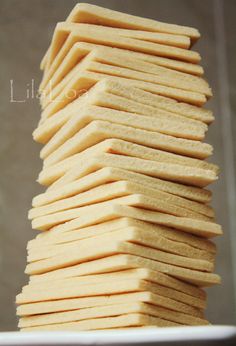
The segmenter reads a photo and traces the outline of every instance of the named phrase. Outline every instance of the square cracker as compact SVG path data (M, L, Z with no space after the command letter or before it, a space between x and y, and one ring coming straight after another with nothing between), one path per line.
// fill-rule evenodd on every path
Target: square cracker
M79 241L70 245L64 245L61 251L54 253L49 251L47 257L42 259L35 259L32 255L28 260L29 263L26 268L26 274L40 274L61 268L66 267L100 258L122 253L130 254L170 264L170 265L175 266L208 272L212 272L214 268L213 263L208 260L199 259L199 251L192 249L182 245L175 244L170 241L153 236L146 233L143 235L141 231L133 229L127 230L120 231L122 230L115 231L111 240L110 234L107 234ZM183 249L184 254L182 256L178 251L178 247ZM189 257L184 257L189 249L188 255ZM169 244L169 248L168 252L164 252L168 249L167 243ZM195 254L192 259L190 253ZM98 249L96 244L101 243ZM155 247L153 244L154 240L156 243Z
M161 318L175 322L190 325L205 325L210 324L202 318L197 317L184 314L180 312L174 312L170 310L164 308L160 308L141 302L136 303L130 303L122 304L111 306L97 307L57 313L52 314L48 314L41 316L36 316L24 317L20 319L19 323L19 327L22 328L38 326L43 325L48 325L60 323L75 322L75 321L86 320L95 318L108 317L131 313L141 313L156 317Z
M66 21L67 22L84 23L97 24L98 22L104 26L109 26L126 29L130 29L139 30L177 35L176 39L178 40L178 36L188 36L194 40L198 39L200 35L197 29L176 25L163 23L150 19L143 18L107 9L93 5L89 4L77 4L71 12ZM50 64L53 55L50 47L44 57L41 64L41 68L45 68L48 63Z
M108 167L104 167L83 177L64 185L64 186L57 189L48 190L41 194L34 197L32 203L33 207L46 205L61 199L69 197L88 190L101 184L119 180L132 180L132 181L143 185L153 189L157 189L163 191L185 198L190 201L200 202L204 209L204 204L210 202L211 198L211 192L205 189L183 185L147 176L143 174L125 170L120 168Z
M28 262L32 262L53 257L77 248L79 249L83 245L84 241L87 241L88 247L95 242L101 242L110 240L115 241L126 241L137 244L160 250L185 257L207 261L214 263L214 255L206 251L198 249L189 245L189 244L177 241L170 235L168 238L168 229L167 232L167 236L165 236L165 228L160 228L156 227L155 231L148 229L143 229L137 226L131 226L101 234L96 234L92 237L71 241L73 242L64 243L48 246L45 244L40 244L44 246L34 247L32 249L28 249Z
M200 55L196 52L172 46L165 45L155 42L147 41L133 37L134 36L154 35L143 32L139 32L131 30L119 29L86 24L78 24L62 22L57 24L51 45L51 63L48 62L48 66L44 73L45 75L43 82L40 86L41 91L45 85L54 73L74 44L80 41L87 42L136 51L158 56L165 57L192 63L198 63L200 59ZM63 39L64 43L62 47L59 47L58 43L61 39L60 36L64 36ZM157 38L157 33L154 37Z
M83 58L82 62L78 62L70 70L65 66L67 73L62 73L62 77L58 82L56 86L54 81L55 73L47 87L44 91L41 98L41 102L44 109L52 100L51 95L57 96L65 87L67 83L71 80L81 71L81 67L90 55L93 55L94 64L89 67L89 70L95 70L95 72L102 72L110 66L110 74L122 76L137 79L144 80L148 82L157 83L161 85L202 94L208 97L212 96L211 90L207 82L203 79L178 72L174 72L170 70L145 61L139 60L135 57L127 54L127 52L121 50L117 51L112 48L106 48L106 49L98 47L89 52L87 56ZM67 56L60 66L68 64Z
M117 48L99 44L95 44L87 42L75 42L67 53L61 64L55 69L50 70L50 67L45 74L45 78L40 85L40 91L45 90L49 79L53 80L55 77L60 79L62 76L62 71L64 76L74 67L76 63L81 61L86 55L90 53L93 49L98 48L110 50L111 49L115 52L125 54L125 53L139 60L148 62L164 68L172 70L174 72L179 72L189 76L189 78L196 76L201 77L204 72L203 67L197 64L182 61L148 54Z
M67 311L78 310L76 306L70 308L70 299L74 299L80 307L81 309L94 307L103 305L100 303L105 302L107 306L120 303L124 304L127 303L127 295L131 297L131 301L138 302L137 298L141 301L150 303L157 306L162 307L176 311L183 312L190 315L202 318L204 314L201 307L205 307L206 302L197 298L190 296L166 287L164 287L158 284L152 284L146 281L143 281L141 291L131 292L128 288L128 293L105 295L95 295L79 298L70 298L70 296L76 296L76 284L79 290L83 291L83 289L92 284L85 283L81 285L77 279L74 279L74 283L72 280L65 285L59 281L56 283L65 290L68 289L70 293L65 303L69 300L69 304L64 304ZM55 291L55 285L42 285L39 290L39 294L43 300L44 303L50 303L48 304L44 304L43 308L48 306L52 308L53 306L61 308L64 305L56 302L63 299L49 300L48 302L47 298L51 293L54 288ZM38 291L38 286L36 285L25 286L23 289L23 294L25 298L27 294L29 299L31 299L33 289ZM41 303L33 301L32 303L23 304L19 310L24 312L31 310L33 312L34 308L34 304ZM115 279L110 281L104 281L107 283L115 285ZM133 278L126 277L126 281L133 280ZM123 281L123 279L118 277L117 279ZM45 292L42 298L42 292ZM109 297L112 299L103 299ZM92 304L94 300L95 305ZM54 302L56 304L50 304Z
M205 251L214 255L216 252L216 248L215 244L211 241L200 237L189 234L185 232L180 232L174 229L150 223L136 219L125 217L120 217L122 218L115 219L91 226L90 226L76 230L63 233L47 232L42 233L38 234L36 238L28 242L27 249L30 251L39 248L45 248L49 247L53 245L58 245L88 238L95 237L93 236L104 234L128 227L136 227L141 228L143 232L148 231L152 232L155 234L177 242L183 243L200 250L205 250Z
M65 51L69 49L72 43L79 41L103 44L107 46L117 47L139 51L159 56L169 57L174 59L197 63L200 61L200 57L199 53L185 49L173 46L163 44L159 42L162 34L156 33L156 34L147 32L140 30L131 30L123 28L107 27L105 26L87 23L77 23L62 22L58 23L54 32L53 39L51 45L51 50L50 59L52 64L59 55L60 57L60 63L65 55ZM62 35L67 36L67 43L66 48L64 44L61 49L59 43L61 34ZM173 39L175 37L170 35L171 36L165 36ZM70 39L73 34L74 41L70 40ZM87 41L86 38L90 36L93 36ZM55 56L55 49L57 53Z
M195 213L181 207L170 204L168 200L164 201L160 201L158 198L153 198L141 193L128 194L126 184L128 187L128 182L117 182L118 191L122 191L122 185L123 183L123 188L126 192L121 194L120 192L115 196L115 190L111 192L108 187L108 194L110 194L110 199L106 201L92 204L90 205L84 205L70 209L56 212L46 215L37 217L32 220L32 228L38 230L45 231L57 225L63 228L63 224L68 225L77 219L79 220L84 216L89 215L89 213L108 208L113 205L118 205L131 206L139 208L143 208L149 211L156 211L160 214L165 213L167 218L172 216L179 220L184 219L191 222L195 225L200 225L201 221L205 227L212 230L214 235L217 235L220 230L220 226L214 223L212 219L203 215ZM45 206L45 208L49 210L49 207ZM121 186L121 190L119 190L119 186ZM114 198L111 197L114 193ZM164 221L168 223L167 219ZM207 230L206 232L202 234L207 234ZM62 201L63 205L66 204Z
M155 111L155 115L143 115L138 113L144 113L146 111L140 111L137 113L122 111L122 105L120 110L113 109L109 108L110 105L115 107L112 99L116 99L117 103L116 109L120 107L117 105L123 102L123 98L115 95L107 94L101 92L96 94L97 100L93 103L101 105L97 106L91 106L89 105L80 109L68 120L50 140L41 151L40 156L44 159L60 146L67 140L72 137L78 132L92 121L97 120L107 121L118 124L132 127L144 130L157 132L180 138L199 140L203 140L207 129L205 126L200 126L191 123L187 124L183 121L179 121L178 116L169 117L165 113L165 111L159 110L157 111L154 107L150 107ZM134 105L140 109L140 104ZM104 108L102 105L104 99Z
M109 65L96 63L92 61L92 57L88 56L86 61L80 67L80 73L66 83L69 78L68 76L50 92L50 98L54 100L44 110L41 115L42 118L40 124L47 119L51 117L58 112L78 98L78 96L88 90L98 82L111 76L114 80L124 82L128 85L133 86L146 91L182 102L197 106L201 106L206 103L207 100L205 95L198 93L158 84L147 80L153 80L153 76L148 78L149 75L145 73L140 73L139 76L130 73L131 70L119 68L114 70Z
M68 157L56 163L49 166L44 164L43 168L39 175L39 182L43 184L50 184L61 177L78 163L78 160L90 159L90 158L100 154L107 153L116 154L124 156L135 157L141 159L160 162L179 165L199 168L208 171L212 171L217 175L219 172L219 168L214 164L201 160L179 155L161 150L151 148L119 139L115 138L114 139L110 138L102 141L78 153Z
M102 184L89 190L61 200L39 207L35 207L29 211L28 218L32 219L70 209L82 206L90 205L95 203L102 202L107 200L132 194L142 194L151 198L158 199L169 204L170 205L166 205L166 211L175 215L190 217L198 219L203 219L211 221L214 216L213 210L209 207L203 208L198 203L189 202L182 198L166 192L161 191L157 189L152 189L132 181L122 180L119 181Z
M110 203L106 206L102 205L95 207L94 206L86 207L86 212L79 217L55 227L50 230L50 234L63 233L103 222L121 217L128 217L169 227L185 232L204 237L209 238L222 234L221 226L215 223L206 221L182 217L178 217L171 215L141 208L142 202L141 201L149 202L138 194L117 199L117 204L115 203L111 205ZM127 206L131 201L137 204L141 204L137 207ZM47 219L42 219L43 223L47 222ZM64 213L59 218L65 218ZM70 216L73 216L73 210ZM124 205L120 205L123 201Z
M102 296L81 298L77 298L58 300L33 303L24 304L17 307L17 315L20 316L34 315L66 311L70 311L74 310L87 308L91 307L113 305L122 303L139 302L146 302L154 305L158 304L158 300L155 294L150 292L144 291L143 292L139 292L106 296ZM190 301L199 304L197 307L205 307L205 302L197 298L192 297ZM186 295L182 295L190 298L191 297Z
M125 280L121 280L117 281L117 288L115 288L116 280L91 284L80 284L75 282L68 285L60 285L57 291L54 286L44 288L37 290L37 294L35 294L35 287L29 288L25 287L21 294L17 295L17 304L23 304L52 301L53 300L59 300L67 298L96 297L107 295L119 294L137 292L149 292L155 294L155 305L172 310L173 311L182 312L195 317L203 317L203 312L199 309L187 304L172 298L171 294L175 293L175 291L153 283L138 279L130 279L126 280L127 284L127 292L124 287ZM183 295L177 292L177 297L181 297L183 301ZM104 284L104 292L103 294L102 284Z
M137 30L141 30L153 32L167 33L175 35L181 35L189 37L194 40L198 39L201 35L197 29L191 27L166 23L151 19L133 15L128 14L105 8L91 4L83 3L78 3L73 9L68 16L66 21L71 22L83 22L93 24L99 23L105 26L110 26L120 28L127 28Z
M186 139L178 138L164 134L159 133L152 131L148 131L134 128L129 126L111 123L107 121L95 120L90 123L63 144L45 159L45 165L52 165L70 156L80 152L108 138L116 138L142 145L149 147L171 152L174 153L202 159L209 157L212 153L212 146L206 143L200 143L202 142Z
M133 255L122 254L107 257L100 259L79 264L71 267L59 269L45 274L31 276L31 281L40 282L46 280L53 280L57 278L61 278L87 275L104 273L130 269L131 268L146 268L166 274L171 277L173 277L198 286L203 287L207 287L221 283L220 277L216 274L197 271L170 265Z
M151 55L112 47L84 42L76 42L71 48L63 60L54 73L51 69L44 78L40 86L40 90L47 95L51 88L55 87L63 78L65 76L92 51L96 49L99 49L106 59L106 54L113 54L121 58L122 62L118 62L119 66L126 58L135 60L136 65L138 62L140 66L145 66L141 63L148 63L149 71L152 73L164 74L164 73L170 77L187 81L191 84L194 82L199 85L203 86L207 86L207 83L202 77L196 76L190 73L199 72L202 70L201 66L171 59ZM48 83L49 79L51 83Z
M139 68L142 71L137 71L133 69L133 64L131 63L131 68L125 67L129 65L127 55L123 58L128 63L123 63L122 66L112 66L112 62L104 63L100 63L99 58L101 54L98 49L92 51L63 78L55 87L42 94L40 101L43 108L45 110L42 115L43 118L50 116L62 107L58 105L54 108L52 104L47 111L46 109L52 101L58 100L62 103L63 102L62 106L71 102L71 100L66 100L65 94L68 94L71 90L79 92L78 90L90 88L89 84L81 84L83 81L80 74L85 72L94 72L93 76L99 73L101 78L106 78L109 76L115 76L123 81L132 80L136 82L135 84L142 85L148 87L149 83L151 92L153 89L156 93L166 97L170 97L180 101L184 101L194 105L201 105L205 103L208 97L212 95L211 90L205 81L203 86L199 84L199 91L194 83L190 83L183 78L179 81L174 78L167 73L160 75L153 74L153 69L157 70L154 64L150 69L150 64L146 62L139 62ZM70 98L74 99L73 94L70 93ZM152 73L144 72L152 70ZM142 64L146 64L142 68L141 67Z
M195 167L183 166L176 164L147 160L128 156L109 153L105 153L103 154L99 154L87 160L82 158L78 160L77 164L67 171L66 174L52 184L48 190L51 191L54 189L61 188L65 185L81 178L104 167L109 167L118 168L143 174L148 176L155 177L174 182L182 183L188 185L193 185L199 187L204 187L210 183L214 182L217 178L216 173L210 170L207 170ZM47 180L40 179L39 183L47 185L51 182Z
M59 280L64 282L75 279L81 282L88 282L92 283L97 282L104 282L104 279L109 281L110 279L115 277L119 279L123 277L127 279L128 277L133 279L138 278L142 279L149 282L158 284L162 286L170 288L176 291L181 292L187 295L198 299L205 302L206 300L206 292L201 288L178 279L172 277L168 275L155 270L150 269L147 267L139 267L132 269L127 269L122 266L122 263L128 263L129 258L131 264L131 258L135 259L135 256L127 255L118 255L106 258L108 266L113 265L114 272L111 268L111 271L108 270L97 274L81 275L81 265L76 266L64 269L60 269L47 274L37 275L30 276L29 285L33 284L40 286L41 284L44 285L45 283ZM114 265L115 263L117 264L119 263L122 268L120 272ZM94 261L99 264L104 261L103 260L98 260ZM93 264L95 262L90 262Z
M182 326L178 323L172 322L157 318L152 317L148 315L142 314L126 314L121 316L113 317L108 317L99 319L99 318L69 323L40 326L36 327L22 328L21 331L71 331L94 330L102 330L122 328L130 328L139 326L141 327L146 326L169 327Z
M110 282L113 280L120 280L141 279L164 287L168 290L163 291L163 295L176 300L184 302L189 305L196 307L200 309L205 309L206 305L206 292L200 288L171 277L165 274L145 268L138 268L134 269L130 269L114 272L83 276L65 276L50 278L44 279L45 274L31 277L28 285L22 288L24 292L29 287L37 287L39 289L59 284L66 285L72 283L90 284L102 282ZM174 291L176 295L169 296ZM119 300L119 297L115 298Z
M35 140L45 143L51 137L55 134L57 130L71 118L74 113L78 112L83 105L90 105L90 103L95 101L101 103L102 106L109 105L111 101L102 99L100 100L95 99L93 96L97 91L102 91L108 93L110 97L112 96L112 109L124 110L128 112L134 109L136 113L140 114L140 112L150 116L151 108L155 108L159 113L161 111L170 116L179 115L178 119L181 120L184 116L186 120L190 119L208 123L212 122L214 118L211 111L206 109L175 101L175 100L145 91L132 85L128 82L116 77L107 77L99 81L80 97L76 99L60 111L54 114L54 116L47 119L44 122L40 121L39 127L34 131L33 135ZM92 86L94 83L94 78L89 77L88 73L83 73L80 78L87 80L91 80ZM133 101L148 107L140 107L137 111L137 107L133 108L135 104L127 103L127 100ZM114 96L118 96L123 97L126 102L121 104L121 99L115 103Z

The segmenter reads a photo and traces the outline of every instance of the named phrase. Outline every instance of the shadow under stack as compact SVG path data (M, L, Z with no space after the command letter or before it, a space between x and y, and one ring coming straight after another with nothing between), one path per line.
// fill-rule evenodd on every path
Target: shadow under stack
M43 144L40 156L43 160L43 167L38 179L39 183L47 187L45 192L35 197L29 215L33 228L42 232L29 242L26 272L29 276L29 282L16 298L19 327L22 331L89 330L143 327L160 327L209 324L204 315L206 304L206 294L203 288L220 283L220 277L213 273L216 251L212 238L222 234L221 227L214 221L214 211L210 205L211 193L205 187L217 179L218 167L206 160L212 153L212 146L204 142L208 126L214 119L212 112L203 106L212 95L210 87L204 79L199 54L189 48L200 36L198 30L188 27L163 23L110 10L88 4L77 4L65 22L57 23L50 46L42 62L43 77L40 87L42 112L40 121L33 134L34 140Z

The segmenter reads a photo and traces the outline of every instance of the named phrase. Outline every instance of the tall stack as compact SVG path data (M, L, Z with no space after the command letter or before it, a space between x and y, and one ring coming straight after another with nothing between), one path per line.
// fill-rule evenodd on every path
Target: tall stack
M77 4L65 22L57 24L50 46L42 62L44 73L40 87L42 110L40 122L33 134L34 139L44 145L40 155L44 163L38 179L40 184L47 186L46 191L33 199L33 207L29 213L33 229L43 231L28 243L28 261L26 272L30 277L29 282L17 297L19 326L23 331L44 330L91 330L150 326L155 327L209 324L203 315L206 304L206 294L203 288L220 282L219 276L213 273L216 250L211 238L222 234L221 228L214 220L214 212L210 205L211 193L205 187L217 179L218 167L204 160L212 154L212 146L203 142L208 126L214 119L211 111L203 107L212 94L209 84L203 79L199 53L188 49L200 36L196 29L154 21L86 4Z

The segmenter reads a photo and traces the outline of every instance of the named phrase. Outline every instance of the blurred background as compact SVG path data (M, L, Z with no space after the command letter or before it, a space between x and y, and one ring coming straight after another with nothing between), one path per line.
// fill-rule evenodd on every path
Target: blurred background
M27 219L27 214L32 198L43 190L35 181L41 168L39 156L40 146L33 142L31 134L39 119L40 109L36 93L41 77L39 66L40 60L49 44L56 22L64 20L77 1L71 0L0 0L0 43L1 47L0 60L0 169L0 202L1 216L0 247L0 330L14 330L18 327L15 315L15 295L20 292L27 279L24 273L26 261L26 242L36 235ZM200 52L206 75L214 91L214 98L206 105L214 111L216 120L209 130L207 141L214 145L214 155L211 160L221 166L221 178L212 188L214 194L213 205L216 210L217 220L222 225L226 235L217 241L218 254L216 271L222 276L223 281L222 286L209 289L208 317L212 323L223 324L235 324L235 312L236 276L236 243L235 166L235 155L233 151L236 141L235 135L236 125L236 70L235 66L236 52L235 34L236 30L236 1L232 0L113 0L87 1L94 4L166 22L192 26L200 30L202 37L194 48Z

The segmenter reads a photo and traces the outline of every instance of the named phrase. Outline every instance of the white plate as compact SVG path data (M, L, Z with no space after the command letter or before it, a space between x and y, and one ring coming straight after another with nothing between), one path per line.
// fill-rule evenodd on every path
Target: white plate
M155 345L162 345L165 341L165 346L179 345L183 346L202 345L209 345L210 340L212 342L210 345L236 345L236 327L230 326L208 326L204 327L186 327L155 329L136 329L113 331L76 332L31 332L26 333L20 332L10 332L0 333L0 346L30 346L62 345L66 346L73 345L129 345L135 344L144 345L150 344Z

